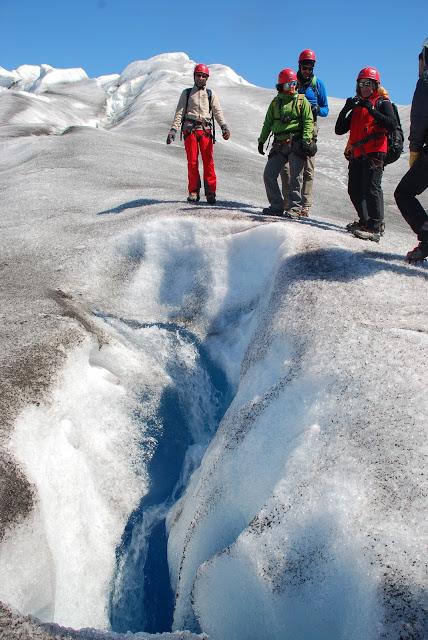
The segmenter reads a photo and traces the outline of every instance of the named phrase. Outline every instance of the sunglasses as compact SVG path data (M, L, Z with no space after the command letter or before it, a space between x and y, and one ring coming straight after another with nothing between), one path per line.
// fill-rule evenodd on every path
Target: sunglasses
M358 82L358 86L362 88L365 87L371 87L372 85L372 81L370 80L361 80L359 81Z
M204 78L208 78L208 75L204 73L196 73L195 76L197 77Z
M292 82L283 83L283 89L287 90L293 87L295 87L297 86L297 82L295 81L290 81Z
M313 70L313 66L311 65L300 65L302 70L307 71L311 71Z

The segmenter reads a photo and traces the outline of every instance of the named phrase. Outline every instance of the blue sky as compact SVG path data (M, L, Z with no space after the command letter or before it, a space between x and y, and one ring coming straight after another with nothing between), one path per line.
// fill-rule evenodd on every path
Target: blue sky
M375 0L346 3L337 1L310 3L270 0L266 2L218 0L200 3L133 0L0 0L0 23L2 27L0 66L10 70L24 63L35 64L47 63L55 67L69 67L82 66L90 77L122 71L130 62L166 52L183 51L196 61L227 64L252 83L266 87L273 87L279 70L287 66L295 67L298 54L304 48L313 48L318 56L317 73L324 80L329 96L346 97L354 92L356 75L360 68L370 65L379 67L384 86L389 90L394 101L401 104L410 104L417 77L417 56L428 31L426 0L402 3L399 8Z

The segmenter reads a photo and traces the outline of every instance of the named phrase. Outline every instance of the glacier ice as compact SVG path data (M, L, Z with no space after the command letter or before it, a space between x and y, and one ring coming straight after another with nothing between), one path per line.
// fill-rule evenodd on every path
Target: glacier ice
M425 537L426 481L423 458L426 448L426 386L424 380L427 326L425 268L403 265L402 257L414 239L395 211L392 192L406 164L406 156L384 172L387 232L378 248L369 247L343 232L352 213L346 193L346 164L342 161L343 141L333 136L334 117L343 101L331 99L332 116L322 123L312 218L299 224L261 217L263 160L257 155L257 136L272 92L254 87L223 65L212 65L211 85L218 91L233 135L228 143L217 143L218 207L187 206L184 157L179 144L167 148L164 141L180 90L190 82L194 62L182 52L131 63L123 73L91 80L84 71L25 65L12 72L0 69L2 232L2 411L1 463L7 465L14 507L1 511L0 574L0 628L3 634L30 628L43 637L121 638L124 631L164 631L164 637L193 637L201 631L214 639L280 638L325 640L423 638L425 569L422 544ZM408 128L409 107L401 108L402 121Z

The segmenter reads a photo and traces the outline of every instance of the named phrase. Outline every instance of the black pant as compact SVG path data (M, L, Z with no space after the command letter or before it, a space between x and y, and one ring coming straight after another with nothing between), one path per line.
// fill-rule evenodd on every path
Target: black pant
M394 196L398 207L402 215L411 228L417 235L419 241L428 242L428 216L416 196L421 194L424 190L428 188L428 148L426 153L422 153L420 157L403 177L395 190Z
M351 160L349 164L348 187L348 193L353 204L358 214L360 221L371 230L375 231L379 231L384 218L384 206L383 195L381 184L383 173L383 161L385 153L374 153Z

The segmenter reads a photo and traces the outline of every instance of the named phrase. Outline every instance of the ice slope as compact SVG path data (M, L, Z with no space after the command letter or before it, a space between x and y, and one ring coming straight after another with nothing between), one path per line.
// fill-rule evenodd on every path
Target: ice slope
M180 52L133 63L120 75L92 80L57 69L43 89L38 68L20 69L24 84L0 91L1 135L5 151L0 159L2 342L0 545L0 628L5 637L93 637L97 633L49 627L51 621L71 628L99 628L98 638L116 632L188 630L217 639L424 638L424 623L426 474L426 353L427 347L426 268L405 265L401 257L415 241L394 207L392 193L398 178L405 170L406 156L384 173L387 232L379 247L357 241L342 230L353 215L346 193L345 141L333 135L334 120L342 101L331 99L331 117L321 123L315 202L311 219L298 223L262 217L264 159L257 154L257 138L272 92L249 85L226 66L212 65L211 87L219 92L233 138L216 145L220 204L215 208L185 204L185 167L181 145L164 145L180 90L191 82L192 61ZM6 86L17 72L0 72L0 84ZM408 127L408 107L401 108L403 124Z
M86 73L82 68L68 69L56 69L46 64L40 65L22 65L15 70L11 72L0 67L0 84L5 87L10 88L37 93L42 93L56 88L60 85L71 83L75 83L88 78Z

